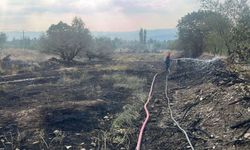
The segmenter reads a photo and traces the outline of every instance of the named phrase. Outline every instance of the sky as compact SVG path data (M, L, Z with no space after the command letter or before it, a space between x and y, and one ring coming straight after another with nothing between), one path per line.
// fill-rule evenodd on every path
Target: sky
M140 28L152 29L175 28L178 22L178 20L189 12L198 10L200 5L198 0L1 0L0 5L0 32L15 31L46 31L51 24L55 24L62 21L70 24L74 16L81 17L87 27L92 31L119 32L134 31Z

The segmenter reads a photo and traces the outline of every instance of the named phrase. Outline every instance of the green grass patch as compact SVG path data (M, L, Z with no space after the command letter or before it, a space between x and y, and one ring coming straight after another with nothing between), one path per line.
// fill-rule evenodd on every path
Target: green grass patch
M128 99L128 104L125 105L120 113L116 115L115 119L113 121L111 129L112 142L115 143L119 144L126 145L128 146L130 142L128 137L132 134L134 133L135 126L134 121L138 119L139 116L140 118L140 112L143 107L145 101L148 94L144 92L143 89L146 84L146 79L139 78L136 76L129 76L126 74L116 74L112 75L103 75L103 79L106 80L112 80L114 84L112 85L117 88L121 87L129 89L132 91L132 95Z

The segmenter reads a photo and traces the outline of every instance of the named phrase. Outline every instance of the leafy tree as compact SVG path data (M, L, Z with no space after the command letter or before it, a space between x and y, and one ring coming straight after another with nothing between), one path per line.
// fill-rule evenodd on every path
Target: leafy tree
M114 50L113 44L110 38L104 37L100 37L102 38L97 38L95 39L96 45L95 43L96 47L96 51L101 54L104 55L111 56Z
M233 38L232 29L233 25L229 18L226 17L219 13L206 10L207 11L200 11L189 14L182 18L177 27L178 27L179 31L179 43L178 43L181 49L185 50L186 55L190 57L196 57L200 55L204 50L209 51L213 53L225 53L231 54L235 46L232 42L232 36Z
M235 25L236 25L240 17L240 16L244 10L248 7L249 7L247 3L248 0L225 0L221 2L222 1L214 0L201 0L201 6L203 10L208 10L219 13L224 16L228 17L233 23Z
M80 18L75 17L73 20L71 25L66 24L61 21L58 24L54 25L54 24L50 26L45 35L44 34L41 38L42 43L46 50L50 52L58 55L65 61L69 62L73 61L74 58L79 55L85 51L85 52L90 48L91 40L92 42L92 37L89 31L86 27L85 29L85 25L83 22Z
M216 12L208 11L206 11L206 15L205 22L208 28L209 32L206 36L209 44L207 45L213 45L213 52L222 53L222 51L226 48L227 53L231 54L233 47L233 45L231 41L232 37L233 36L231 31L232 29L232 22L226 17Z
M2 49L3 48L5 43L6 43L7 37L5 33L0 33L0 49Z
M97 58L101 60L107 60L111 59L111 57L115 49L115 48L111 39L106 37L102 37L98 38L95 38L94 41L94 45L93 49L90 50L86 52L86 55L88 58L90 60L94 58Z
M203 52L205 46L205 42L206 34L208 33L208 29L206 24L205 23L206 12L204 11L199 11L197 12L193 12L188 14L182 18L181 19L178 24L177 27L178 27L178 31L179 39L180 49L184 50L185 55L188 57L196 57L200 56Z
M199 0L201 1L201 5L202 9L207 10L209 10L215 12L219 12L221 8L221 5L218 0Z
M225 49L226 49L224 42L220 35L217 34L219 33L214 32L210 32L210 34L209 32L207 36L206 34L206 42L205 51L209 52L215 55L217 54L221 54L225 53Z
M238 23L237 21L237 25L233 30L233 39L237 47L249 47L250 43L250 8L246 8L242 13L240 16Z
M228 51L228 54L233 57L235 57L233 55L237 54L240 59L245 60L249 58L250 52L249 48L250 49L249 43L250 35L249 31L250 27L249 23L250 21L250 12L249 10L250 8L248 4L248 0L226 0L222 2L220 2L216 0L201 0L202 8L208 10L210 10L219 14L228 20L222 20L227 22L225 23L221 22L221 20L217 19L217 24L221 26L220 28L221 29L227 32L218 32L224 41Z
M240 61L250 62L250 9L248 8L246 8L242 13L240 16L239 20L236 27L233 30L233 36L232 40L234 44L235 42L236 48L234 52L237 53L238 57L240 57Z

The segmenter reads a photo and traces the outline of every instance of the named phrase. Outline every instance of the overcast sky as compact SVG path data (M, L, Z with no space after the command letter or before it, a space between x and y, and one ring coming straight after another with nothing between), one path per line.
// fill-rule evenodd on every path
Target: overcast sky
M141 27L149 29L170 28L174 28L180 18L189 12L199 9L199 0L1 0L0 5L0 31L19 31L23 30L28 31L46 31L51 24L57 23L61 20L67 23L71 23L72 18L75 16L81 17L88 28L92 31L132 31L137 30Z

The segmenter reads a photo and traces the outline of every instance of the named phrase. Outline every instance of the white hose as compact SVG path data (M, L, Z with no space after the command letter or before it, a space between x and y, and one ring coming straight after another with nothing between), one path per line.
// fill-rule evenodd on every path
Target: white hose
M168 72L166 76L166 80L165 93L166 99L167 97L168 108L170 112L171 118L180 130L184 133L187 140L189 144L191 149L194 150L194 148L185 130L180 126L178 122L174 119L172 110L170 106L170 101L167 93L168 89L168 76L170 72L168 69Z

